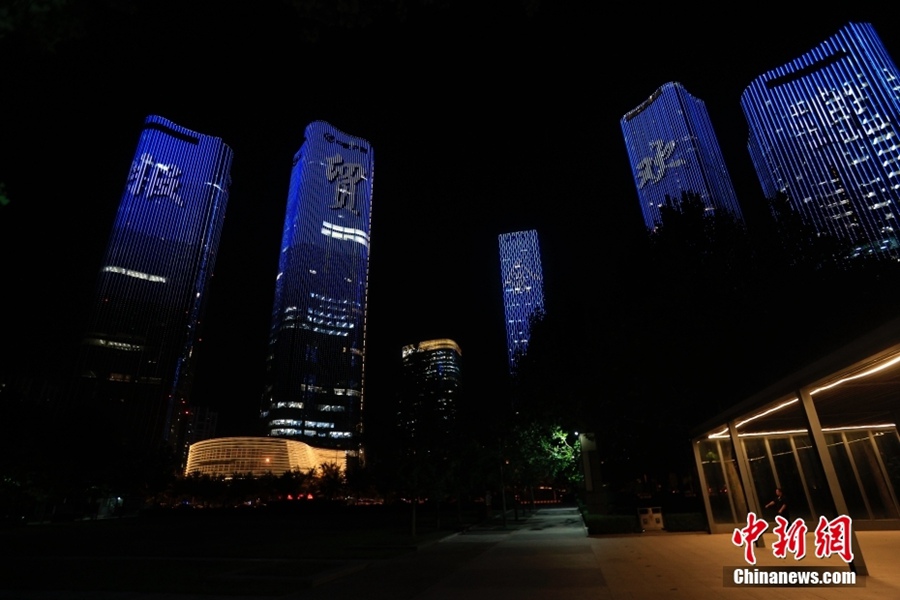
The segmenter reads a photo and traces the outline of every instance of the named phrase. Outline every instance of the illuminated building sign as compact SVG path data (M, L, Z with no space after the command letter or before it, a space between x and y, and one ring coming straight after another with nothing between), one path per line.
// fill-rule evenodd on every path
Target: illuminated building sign
M178 193L178 188L180 184L181 169L175 164L168 165L155 162L149 153L144 153L133 162L128 179L128 191L135 196L144 196L148 198L161 197L168 198L181 207L184 203Z
M335 182L335 200L331 207L336 209L346 208L358 216L359 212L356 208L357 183L364 178L366 174L361 163L345 163L340 154L326 159L326 177L329 182Z
M654 149L654 154L641 160L637 165L638 188L641 189L649 182L654 184L660 181L665 174L667 168L675 168L684 164L684 160L680 158L670 160L675 149L676 143L673 139L665 144L662 140L656 140L649 143L650 147Z

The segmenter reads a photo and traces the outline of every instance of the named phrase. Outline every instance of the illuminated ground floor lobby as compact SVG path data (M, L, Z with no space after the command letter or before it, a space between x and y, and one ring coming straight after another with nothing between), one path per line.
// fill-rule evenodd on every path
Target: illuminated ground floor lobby
M900 416L900 319L890 322L765 389L698 427L692 434L692 442L710 533L729 533L746 526L750 511L775 526L775 511L765 506L774 497L775 487L783 489L790 508L791 520L802 518L812 533L822 516L830 520L842 515L851 516L853 531L900 529L900 436L896 425ZM858 552L857 566L865 570L864 556Z

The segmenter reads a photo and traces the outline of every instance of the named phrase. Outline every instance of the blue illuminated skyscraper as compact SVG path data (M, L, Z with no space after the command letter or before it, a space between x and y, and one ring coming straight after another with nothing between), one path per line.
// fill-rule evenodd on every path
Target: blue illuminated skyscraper
M99 274L98 284L78 362L78 392L84 410L92 412L96 425L119 446L150 448L167 445L174 450L178 444L180 416L189 401L193 369L193 354L222 230L228 198L232 152L219 138L198 134L157 116L148 116L144 123Z
M690 95L679 82L669 82L660 87L646 100L622 117L620 121L646 227L652 231L662 222L660 208L667 206L677 207L684 193L697 194L709 211L728 211L739 220L743 219L740 207L704 102Z
M900 73L871 25L850 23L810 52L757 78L745 89L740 101L749 126L748 147L765 196L770 199L783 192L789 198L792 208L818 232L847 242L853 254L897 255L900 209Z
M294 158L277 277L266 368L267 376L261 411L262 425L267 436L291 438L319 448L345 449L352 458L359 449L359 435L362 425L366 301L373 166L373 149L366 140L346 134L324 122L316 121L306 127L305 141Z
M499 235L499 250L509 365L511 372L514 368L517 354L526 351L530 333L530 323L532 316L542 314L544 310L543 279L541 258L537 230L528 230Z

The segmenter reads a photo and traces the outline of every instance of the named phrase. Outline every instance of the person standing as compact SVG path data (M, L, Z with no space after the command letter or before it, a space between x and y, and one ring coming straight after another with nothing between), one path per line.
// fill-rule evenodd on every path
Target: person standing
M781 488L775 488L775 498L765 505L766 508L770 508L775 507L776 511L776 515L782 516L789 524L791 522L789 506L786 498Z

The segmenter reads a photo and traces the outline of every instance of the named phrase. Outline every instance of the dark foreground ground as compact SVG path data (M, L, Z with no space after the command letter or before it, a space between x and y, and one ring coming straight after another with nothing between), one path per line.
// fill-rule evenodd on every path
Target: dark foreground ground
M654 598L704 600L876 600L900 597L900 571L895 567L900 531L864 531L857 534L870 574L842 586L734 586L732 571L748 569L743 559L744 549L734 545L730 534L658 531L608 535L589 535L577 507L555 506L497 516L461 531L417 545L391 545L386 542L409 539L408 532L376 534L377 512L367 510L368 517L339 514L338 523L308 515L209 515L179 523L172 519L109 523L74 523L5 533L0 541L10 557L10 543L23 542L25 555L0 560L0 600L337 600L347 598L371 600L491 600L510 597L519 600L640 600ZM842 576L851 572L837 554L824 559L808 553L803 560L783 559L772 555L771 538L758 551L758 567L820 568ZM162 545L165 555L150 555ZM84 556L71 555L71 551L87 551Z
M413 536L411 507L359 506L306 506L288 509L190 510L167 510L122 518L22 525L0 531L0 541L6 557L0 561L0 590L77 590L240 595L246 593L279 595L303 585L314 586L333 572L345 572L356 564L400 556L473 523L478 516L448 511L440 517L440 528L435 510L418 506L415 532Z

